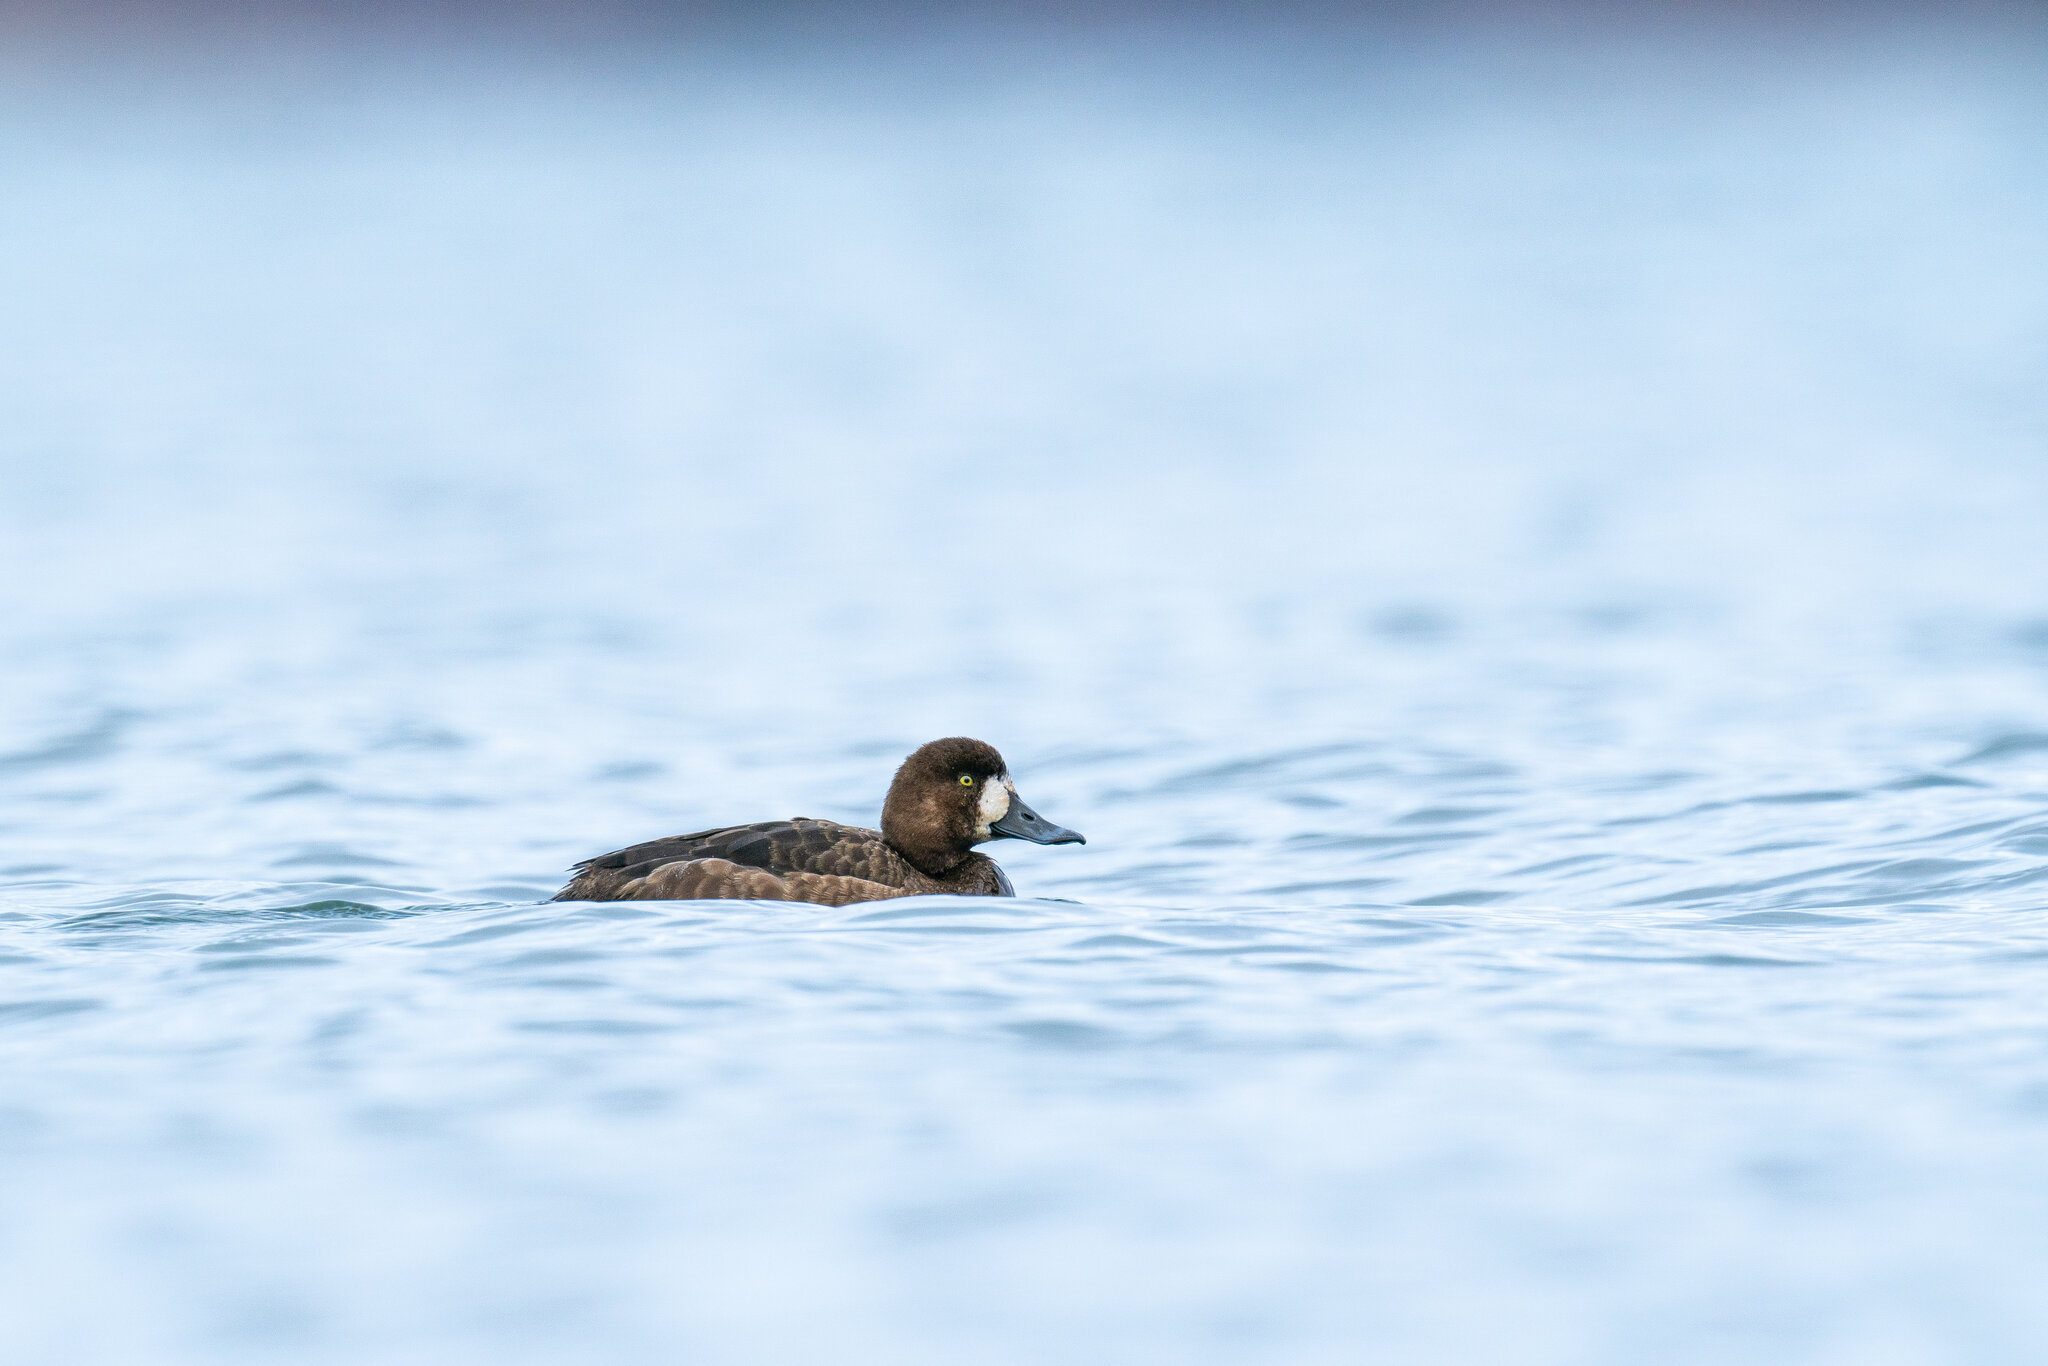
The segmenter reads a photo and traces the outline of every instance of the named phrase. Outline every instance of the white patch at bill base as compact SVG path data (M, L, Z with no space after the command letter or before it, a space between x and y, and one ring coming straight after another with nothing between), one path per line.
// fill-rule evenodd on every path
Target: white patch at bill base
M978 806L978 832L983 838L987 837L993 824L1007 814L1014 798L1014 787L1007 775L986 780L983 785Z

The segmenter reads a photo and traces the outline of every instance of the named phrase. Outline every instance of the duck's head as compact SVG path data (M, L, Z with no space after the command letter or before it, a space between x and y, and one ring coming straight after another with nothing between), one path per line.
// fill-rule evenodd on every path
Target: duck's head
M992 746L975 739L955 737L928 742L909 755L896 773L884 805L881 828L887 841L928 874L941 876L955 868L975 845L1002 838L1018 838L1041 844L1086 843L1079 833L1054 825L1038 815L1018 795L1003 758Z

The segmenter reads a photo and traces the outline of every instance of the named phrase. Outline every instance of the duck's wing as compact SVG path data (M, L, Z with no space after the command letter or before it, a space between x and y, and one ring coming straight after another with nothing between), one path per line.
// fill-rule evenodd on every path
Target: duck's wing
M694 832L638 844L576 864L576 875L556 900L740 898L820 901L827 905L905 894L910 868L877 832L808 817ZM801 891L776 891L765 880L827 878L874 884L871 889L804 886ZM683 865L716 863L722 867L686 874ZM808 892L869 892L821 899ZM749 890L715 890L744 883Z

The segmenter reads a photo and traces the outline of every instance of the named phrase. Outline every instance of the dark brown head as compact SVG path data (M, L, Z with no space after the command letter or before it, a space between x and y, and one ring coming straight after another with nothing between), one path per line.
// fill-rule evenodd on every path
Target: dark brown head
M889 843L929 876L943 876L959 866L975 845L999 838L1019 838L1042 844L1086 843L1080 834L1048 823L1019 798L1001 755L986 743L962 736L925 743L907 758L894 776L883 810L882 831Z

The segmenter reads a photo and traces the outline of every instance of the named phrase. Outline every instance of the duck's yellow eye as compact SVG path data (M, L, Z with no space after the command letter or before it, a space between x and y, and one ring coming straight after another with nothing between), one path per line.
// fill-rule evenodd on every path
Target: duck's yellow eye
M959 784L965 787L971 787L975 785L975 779L972 775L966 774L959 775Z

